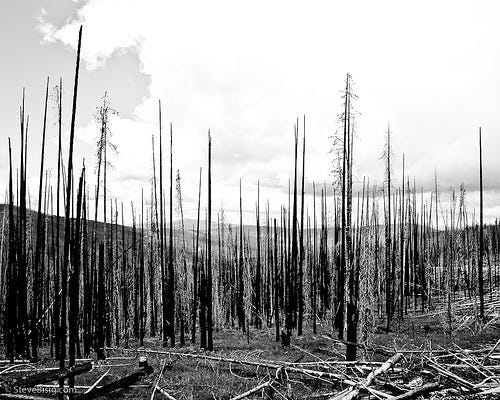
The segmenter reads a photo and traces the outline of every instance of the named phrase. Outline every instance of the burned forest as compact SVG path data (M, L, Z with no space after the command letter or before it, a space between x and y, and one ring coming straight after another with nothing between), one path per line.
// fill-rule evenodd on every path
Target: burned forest
M43 95L19 88L18 117L4 114L1 118L17 118L17 132L2 132L6 190L0 211L0 399L72 398L185 399L350 399L496 398L500 392L500 222L485 211L489 186L498 172L487 168L488 122L468 133L475 143L473 179L454 188L440 183L440 169L435 168L430 185L408 170L409 156L399 151L390 121L381 131L370 133L381 138L383 147L370 149L372 161L383 171L383 178L361 174L357 168L360 138L358 123L364 109L361 85L348 73L336 76L335 110L330 110L330 132L317 132L313 114L289 115L289 126L280 145L288 175L279 189L280 198L267 198L267 180L231 175L231 206L224 208L226 193L219 191L218 172L232 173L227 148L214 128L207 126L199 141L170 121L170 104L159 98L147 104L153 133L143 132L134 140L147 142L150 153L134 155L147 161L147 179L125 188L136 201L114 195L114 160L120 159L119 129L112 91L103 90L93 116L94 152L81 159L78 141L81 94L90 78L82 68L88 30L84 24L77 33L72 77L46 77ZM322 152L329 165L328 180L311 176L318 162L309 151L319 136L327 138L330 147ZM203 156L187 175L178 161L184 156L180 147L187 139ZM39 101L42 119L29 120L28 97L31 105ZM259 151L266 141L248 149Z

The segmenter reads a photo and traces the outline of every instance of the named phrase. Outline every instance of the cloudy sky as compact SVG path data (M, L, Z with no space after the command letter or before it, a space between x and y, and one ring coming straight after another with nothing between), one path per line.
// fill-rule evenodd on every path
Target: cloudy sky
M152 171L151 148L152 134L158 139L158 99L162 101L163 125L173 124L174 168L180 170L186 217L195 216L199 167L203 167L206 182L207 130L213 133L213 208L223 205L230 220L238 206L238 183L242 179L246 222L253 220L257 181L261 182L261 199L269 199L272 211L287 202L288 181L293 171L293 125L297 117L306 116L306 182L331 183L331 135L336 131L342 102L341 92L347 72L355 80L357 119L355 154L356 178L370 177L371 182L383 183L383 135L390 120L394 146L394 175L401 177L401 154L405 153L407 175L426 191L431 191L436 168L444 202L450 189L465 184L471 211L478 203L478 127L483 129L486 216L490 220L500 215L500 118L500 4L496 1L282 1L241 1L67 0L23 0L2 3L0 15L1 82L0 99L0 191L5 192L7 176L7 137L12 137L14 155L19 154L19 108L23 86L27 91L27 111L30 116L30 190L36 192L45 80L49 75L53 87L62 76L65 96L65 131L69 130L70 110L78 27L83 24L82 61L76 139L76 165L79 169L84 158L89 170L89 185L95 185L95 139L99 131L93 116L105 91L118 114L110 125L119 153L111 157L115 168L109 175L109 196L124 202L125 207L140 198L141 187L149 194ZM54 107L49 108L47 167L55 171L57 142Z

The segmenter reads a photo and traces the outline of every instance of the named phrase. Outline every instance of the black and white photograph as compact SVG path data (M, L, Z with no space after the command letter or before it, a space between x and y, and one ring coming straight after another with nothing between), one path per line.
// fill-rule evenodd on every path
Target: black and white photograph
M3 0L0 8L0 399L25 400L70 399L220 400L259 399L306 400L500 399L500 56L500 2L493 0L252 0Z

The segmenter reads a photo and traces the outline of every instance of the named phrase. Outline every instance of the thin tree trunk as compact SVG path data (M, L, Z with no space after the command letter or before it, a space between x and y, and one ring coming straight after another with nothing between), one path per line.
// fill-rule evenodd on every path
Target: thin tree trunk
M303 237L304 229L304 191L305 169L305 115L304 118L304 123L303 127L304 131L303 141L302 164L302 171L301 194L301 210L300 233L299 273L298 284L298 336L302 335L303 326L304 300L303 291L304 277L303 279L304 247Z
M68 158L68 167L65 212L65 229L64 248L62 268L62 299L61 322L61 337L60 368L64 368L65 364L66 350L66 338L67 298L67 282L69 259L69 253L71 226L71 221L70 217L71 205L72 180L73 172L73 155L75 128L77 96L81 46L82 28L80 25L78 44L77 55L73 97L73 103L71 120L69 149ZM59 387L62 389L64 385L64 379L59 380ZM62 400L63 395L62 390L59 397Z
M169 334L168 323L167 285L165 269L164 250L164 225L163 180L163 166L162 147L161 102L159 100L159 125L160 147L159 152L160 162L159 160L160 188L160 257L161 277L162 299L162 331L163 347L167 346Z
M195 343L196 337L196 324L198 305L198 282L199 270L198 266L199 260L199 233L200 217L201 195L201 183L202 169L200 166L199 179L199 187L198 200L197 217L196 240L196 247L194 252L193 273L193 303L192 318L191 341L193 343Z
M38 356L39 333L38 328L39 321L42 315L42 306L41 285L39 268L42 255L42 199L43 177L45 145L46 124L47 116L48 93L49 87L49 78L47 78L45 100L43 125L42 136L42 143L40 167L39 182L38 204L37 221L36 247L35 252L35 258L33 268L33 281L32 304L31 333L32 357L36 360Z
M484 237L484 233L483 208L483 185L482 152L482 144L481 127L479 130L479 151L480 159L479 157L480 187L480 215L479 238L479 250L478 273L478 289L480 305L479 314L481 321L485 322L484 305L484 286L483 271Z
M207 241L207 312L207 328L208 332L207 339L208 340L207 347L209 351L213 351L213 337L212 332L213 328L212 315L212 263L211 255L212 253L211 228L211 201L212 197L211 190L211 141L210 130L208 133L208 217L207 226L208 230Z

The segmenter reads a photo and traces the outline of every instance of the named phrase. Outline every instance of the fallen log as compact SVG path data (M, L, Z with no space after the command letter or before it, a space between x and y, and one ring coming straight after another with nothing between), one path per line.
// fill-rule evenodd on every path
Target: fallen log
M165 355L208 360L218 362L223 362L231 364L235 364L246 365L277 370L284 370L295 373L311 376L318 378L327 378L335 380L342 384L353 386L357 384L356 382L346 378L342 375L329 372L295 367L282 363L269 362L264 360L259 362L253 361L241 360L230 358L211 356L203 354L174 352L172 351L161 351L145 349L134 349L112 348L106 348L106 350L112 350L130 352L134 352L150 354Z
M106 385L100 387L96 387L92 390L82 394L74 397L75 400L89 400L99 396L102 396L115 390L128 387L144 376L149 375L154 369L150 366L141 358L138 365L141 365L141 369L122 378L116 380Z
M428 357L422 356L428 361L428 365L440 374L459 385L461 385L465 387L469 390L473 392L477 392L478 391L473 384L457 375L449 371L441 366L433 360Z
M5 368L0 371L0 375L3 375L9 373L29 372L36 371L40 372L43 371L53 370L57 370L59 368L42 369L38 368L34 365L28 364L15 364L9 366ZM30 367L28 368L20 369L19 367Z
M94 385L74 385L74 390L79 390L84 392L94 387ZM36 385L36 387L49 388L60 388L60 384L39 384L41 385ZM133 384L128 387L131 388L149 388L152 386L149 384ZM64 384L63 388L69 388L69 386ZM102 387L102 385L97 384L99 385L95 385L95 387Z
M402 357L402 353L397 353L390 358L385 362L380 367L373 371L361 382L352 387L347 393L343 393L339 396L335 396L329 400L351 400L356 398L360 392L360 390L367 387L372 384L376 377L386 371L399 361Z
M498 347L500 344L500 338L496 343L491 349L488 353L481 361L482 364L484 364L487 359L491 356Z
M0 365L5 365L5 364L9 365L18 364L26 364L30 363L37 364L32 361L33 360L25 359L15 359L15 360L11 362L11 360L0 360Z
M393 353L383 348L376 348L367 346L364 344L353 342L348 341L336 338L326 335L322 335L322 337L331 341L345 345L351 345L361 349L365 351L367 351L383 355L390 355Z
M241 394L231 398L230 400L240 400L245 398L267 387L271 385L271 381L267 381Z
M163 360L161 369L160 370L159 374L154 386L151 396L150 400L154 400L155 393L158 387L159 382L162 376L165 365L165 361L167 360Z
M440 386L437 382L432 382L434 383L430 383L426 384L419 388L416 388L398 396L394 397L394 399L392 400L408 400L417 398L424 395L428 394L437 390L439 390Z
M48 398L48 397L33 396L29 395L17 394L12 394L2 393L4 394L0 394L0 399L11 400L44 400L53 399L53 397Z
M110 369L108 369L104 374L95 381L93 385L88 388L85 392L86 393L88 393L95 389L98 385L110 371Z
M59 380L63 380L67 378L82 374L92 369L92 365L91 361L86 363L78 364L72 367L54 370L55 371L46 371L34 374L20 379L7 381L0 386L0 393L11 392L11 388L15 386L18 387L28 387Z
M163 389L158 386L156 386L157 389L159 393L160 393L168 400L176 400L176 399Z

